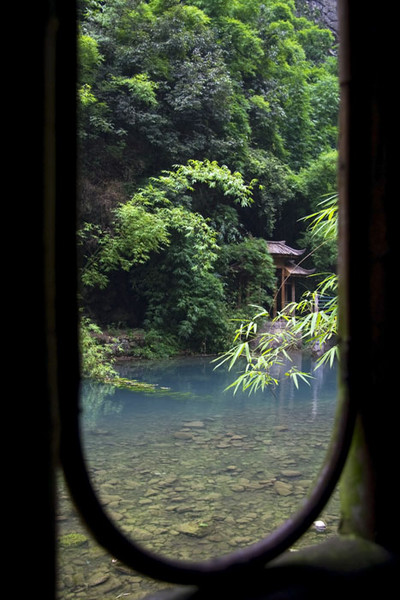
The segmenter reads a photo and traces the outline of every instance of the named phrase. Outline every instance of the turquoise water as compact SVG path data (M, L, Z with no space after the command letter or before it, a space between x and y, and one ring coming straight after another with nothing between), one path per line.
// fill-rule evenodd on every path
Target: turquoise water
M336 372L328 368L318 369L310 386L301 383L299 390L284 377L274 394L266 392L251 396L225 390L234 376L225 370L215 370L209 358L185 358L162 363L140 362L121 365L122 376L158 385L159 392L149 394L117 390L107 395L101 387L85 386L82 395L82 437L88 469L94 486L105 509L123 531L146 548L174 558L200 560L231 552L257 541L275 529L301 505L322 465L330 439L336 406ZM128 572L95 544L81 527L63 489L60 493L60 576L59 593L62 598L113 598L124 595L138 599L165 585L148 581L138 574ZM311 544L335 533L338 525L338 502L335 494L321 516L328 527L323 534L312 528L292 550ZM81 546L63 547L64 535L81 531L87 538ZM299 354L294 359L305 370L313 367L311 361Z

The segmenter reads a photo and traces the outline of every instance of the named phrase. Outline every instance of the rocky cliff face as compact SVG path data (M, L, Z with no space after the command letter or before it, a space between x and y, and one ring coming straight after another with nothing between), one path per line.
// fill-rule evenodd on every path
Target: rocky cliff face
M337 0L296 0L296 5L299 12L300 13L330 29L334 34L337 39L338 35Z

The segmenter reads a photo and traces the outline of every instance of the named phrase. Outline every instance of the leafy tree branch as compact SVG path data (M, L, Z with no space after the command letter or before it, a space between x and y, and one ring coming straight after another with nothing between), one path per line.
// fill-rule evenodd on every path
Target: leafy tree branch
M293 302L284 307L272 320L268 311L260 307L254 317L246 322L241 323L236 331L232 347L217 360L217 368L226 363L230 370L237 369L244 360L245 365L244 370L229 387L235 390L242 389L250 393L278 385L278 381L273 374L275 367L283 364L287 361L292 362L290 352L301 345L317 350L320 354L315 368L327 363L332 364L338 356L338 349L336 342L338 312L337 307L337 275L333 273L326 276L313 292L306 292L299 302ZM338 210L336 194L322 202L322 209L304 218L310 221L311 234L328 242L336 239ZM294 364L284 374L291 378L297 387L300 380L307 382L313 374L300 371Z

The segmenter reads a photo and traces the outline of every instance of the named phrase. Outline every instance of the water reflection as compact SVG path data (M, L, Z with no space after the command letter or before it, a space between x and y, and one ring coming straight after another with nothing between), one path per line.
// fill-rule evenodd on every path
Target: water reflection
M196 358L154 363L138 363L121 366L121 375L158 385L158 391L151 393L101 389L102 399L94 393L93 387L83 389L83 438L88 467L93 483L105 508L122 529L136 540L155 551L182 559L203 559L216 554L223 554L259 540L274 529L294 511L305 498L322 464L330 438L336 403L336 374L325 368L317 369L309 386L301 382L298 390L292 381L285 379L274 393L258 393L249 397L246 393L225 391L233 376L226 370L215 370L209 359ZM305 370L313 367L310 358L299 354L294 357L298 367Z
M83 422L83 429L87 431L95 428L99 420L106 418L110 414L122 411L122 402L115 399L115 393L116 389L113 385L102 384L90 381L83 381L81 385L80 395L84 411Z
M283 381L274 394L258 394L252 397L223 391L232 380L232 374L214 368L208 359L185 359L156 363L145 362L121 365L121 375L158 385L159 393L151 394L129 392L87 383L82 388L82 425L84 449L91 478L107 511L123 531L138 542L164 555L197 560L230 552L260 539L290 515L303 500L323 460L330 439L336 402L336 373L328 368L317 370L309 386L301 383L298 391L290 381ZM153 581L127 569L94 542L82 525L64 487L60 481L58 519L59 597L85 599L126 597L138 600L167 586L162 582ZM313 527L296 543L294 549L321 541L321 536L335 535L339 519L338 497L335 493L321 516L327 527L322 532ZM313 368L309 358L299 355L294 358L304 370Z

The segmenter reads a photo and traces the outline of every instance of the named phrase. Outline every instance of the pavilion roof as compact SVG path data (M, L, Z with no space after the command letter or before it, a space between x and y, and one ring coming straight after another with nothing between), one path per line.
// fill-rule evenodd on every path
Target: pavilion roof
M285 270L288 271L290 275L299 276L306 276L314 273L316 269L306 269L292 262L290 262L290 264L285 265Z
M287 245L285 241L267 241L268 250L271 255L277 255L290 258L290 257L294 257L301 256L305 251L305 249L295 249Z

